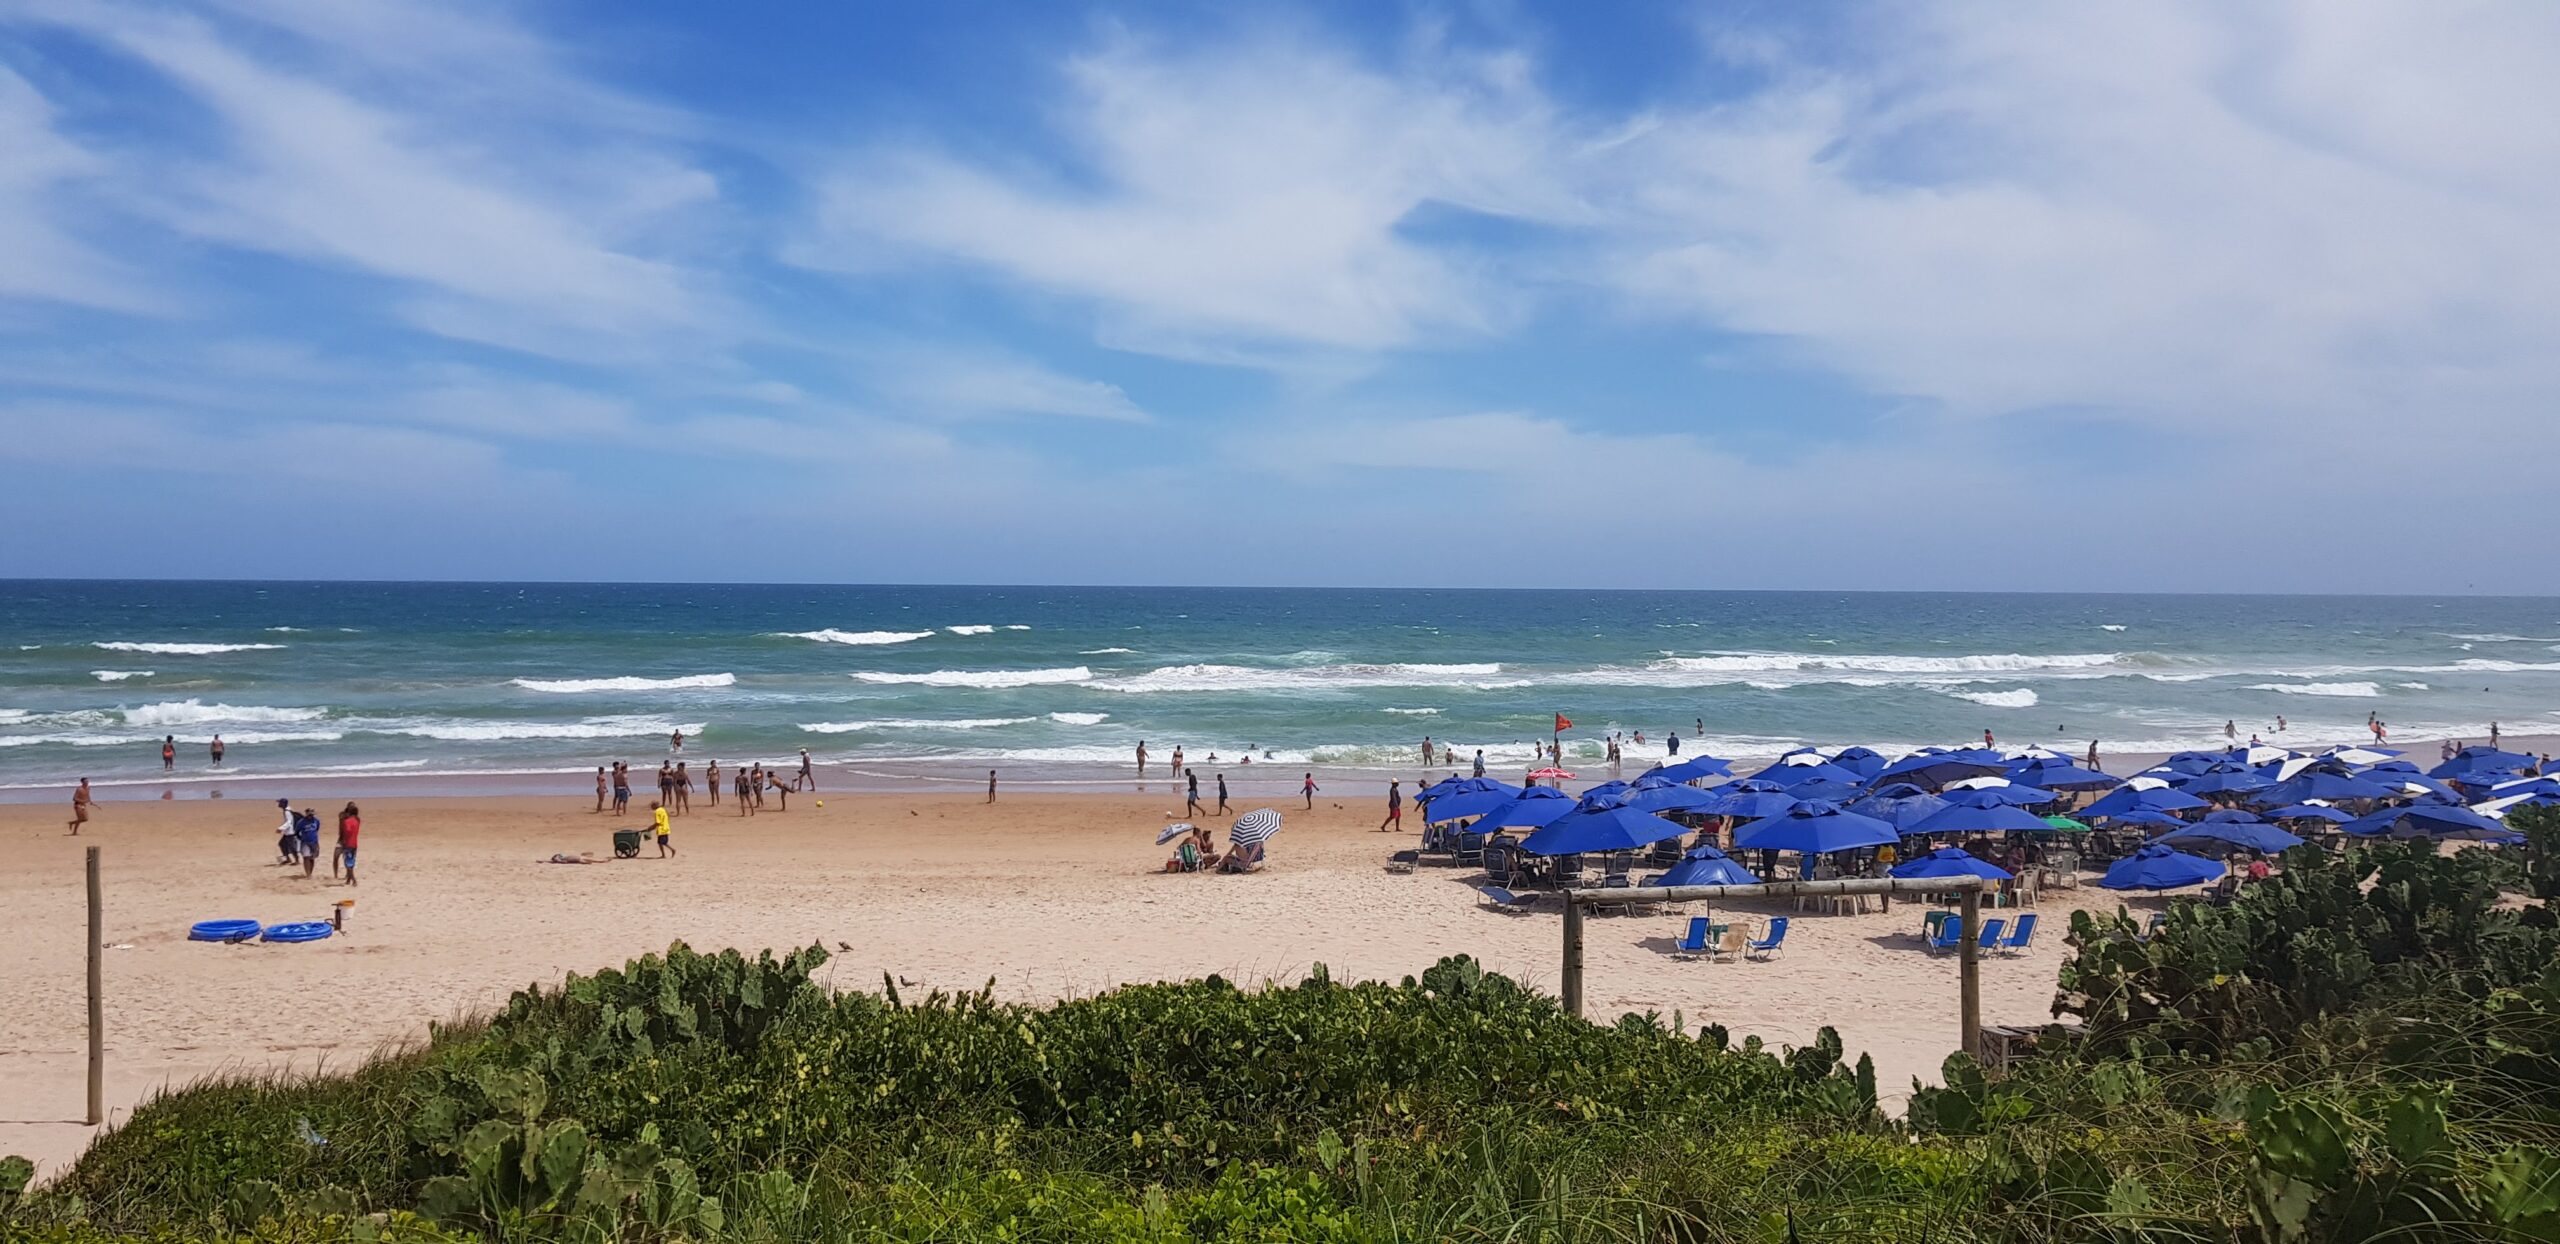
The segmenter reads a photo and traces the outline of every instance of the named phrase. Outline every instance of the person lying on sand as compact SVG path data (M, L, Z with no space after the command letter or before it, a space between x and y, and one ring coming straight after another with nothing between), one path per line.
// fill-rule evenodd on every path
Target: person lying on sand
M586 864L597 864L609 862L598 858L591 851L574 856L563 853L555 853L546 860L536 861L540 863L581 865Z

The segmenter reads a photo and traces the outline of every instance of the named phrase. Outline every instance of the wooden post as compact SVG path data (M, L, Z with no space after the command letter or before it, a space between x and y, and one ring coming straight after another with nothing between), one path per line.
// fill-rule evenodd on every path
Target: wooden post
M1563 944L1562 991L1565 1008L1570 1015L1580 1017L1583 1013L1583 907L1572 893L1566 893L1563 917Z
M90 845L86 850L88 1061L86 1122L94 1127L104 1121L103 1092L103 924L99 847Z
M1976 1059L1981 1058L1980 1039L1981 1030L1979 965L1980 889L1967 889L1961 894L1960 905L1962 933L1959 952L1960 994L1960 1049Z

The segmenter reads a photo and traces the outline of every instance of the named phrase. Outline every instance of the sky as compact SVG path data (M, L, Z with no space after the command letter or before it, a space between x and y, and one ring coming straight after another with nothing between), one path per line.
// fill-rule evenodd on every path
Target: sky
M2560 5L1898 4L733 5L443 0L0 1L0 576L2543 593L2560 591L2560 242Z

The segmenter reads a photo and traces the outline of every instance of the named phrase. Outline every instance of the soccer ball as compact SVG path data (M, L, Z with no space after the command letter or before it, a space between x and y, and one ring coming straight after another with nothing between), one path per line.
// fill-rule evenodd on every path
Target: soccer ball
M818 808L823 808L824 806L823 800L816 801L814 806Z

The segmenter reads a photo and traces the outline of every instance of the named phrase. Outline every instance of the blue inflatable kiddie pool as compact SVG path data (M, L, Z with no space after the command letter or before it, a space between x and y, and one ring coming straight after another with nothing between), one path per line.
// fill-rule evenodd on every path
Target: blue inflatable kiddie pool
M188 938L194 941L234 942L256 938L263 932L260 922L253 919L215 919L198 922L191 926Z
M270 942L294 943L315 941L327 938L333 934L332 926L326 921L306 921L273 925L265 929L262 940Z

